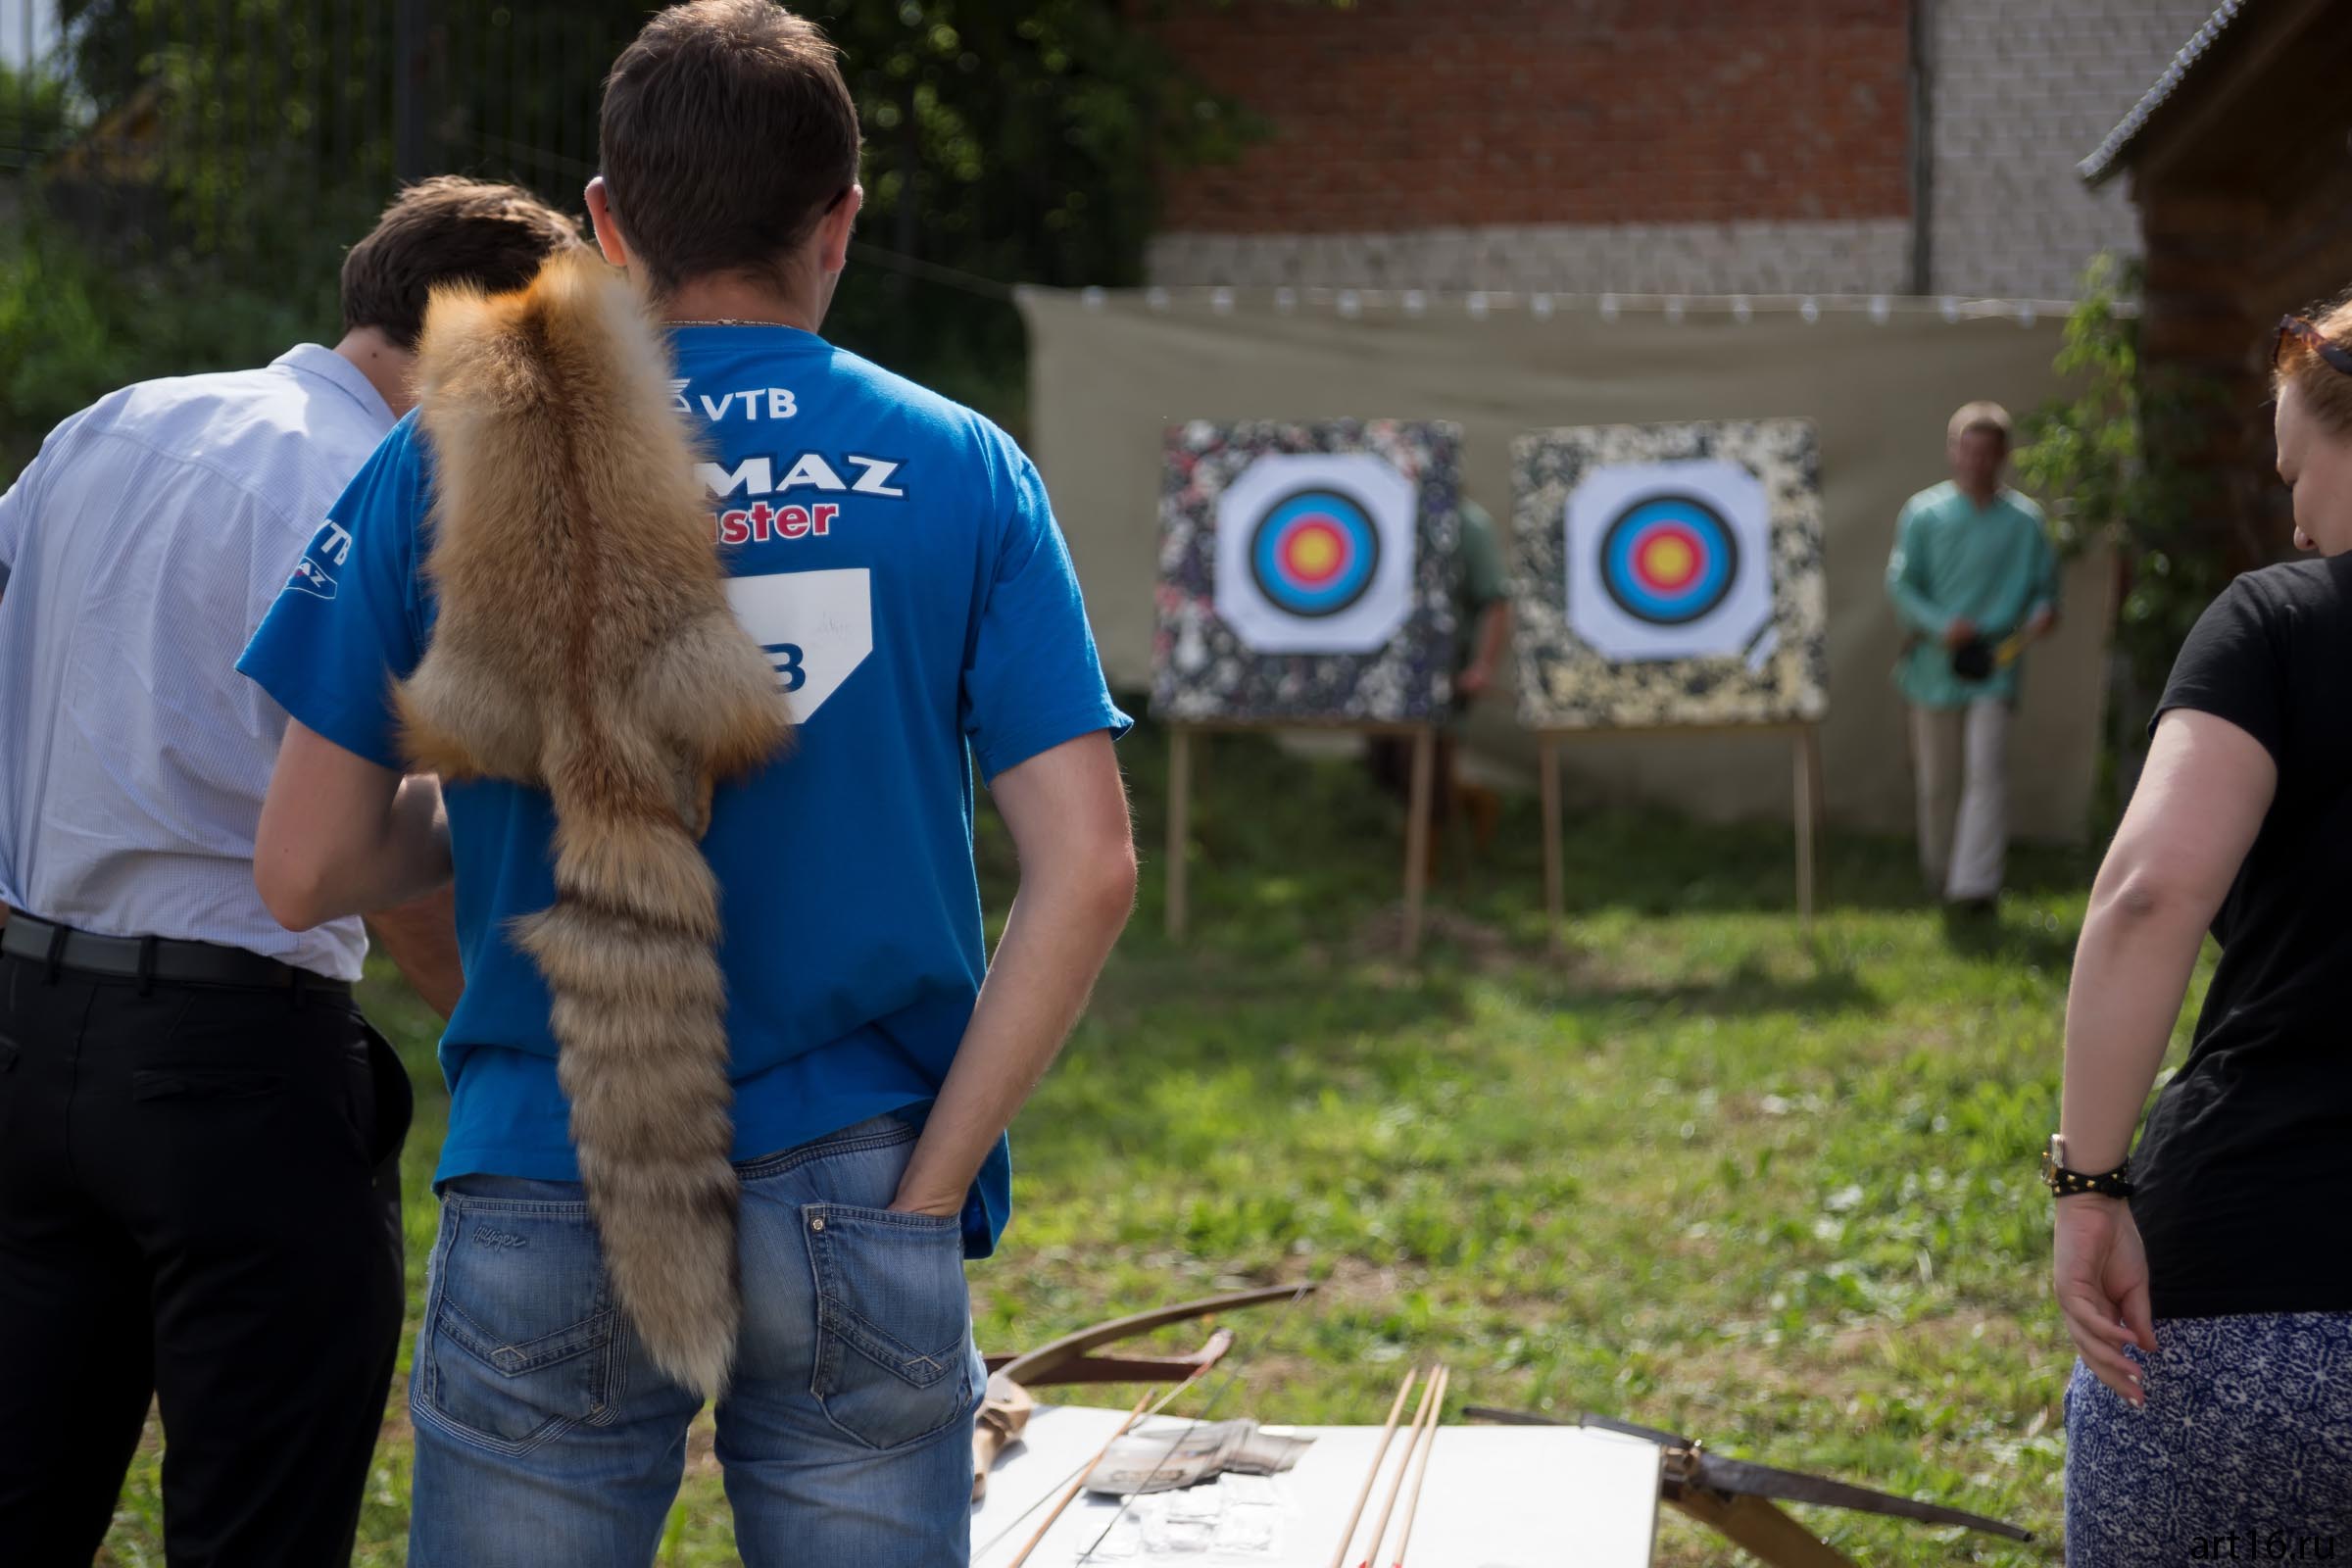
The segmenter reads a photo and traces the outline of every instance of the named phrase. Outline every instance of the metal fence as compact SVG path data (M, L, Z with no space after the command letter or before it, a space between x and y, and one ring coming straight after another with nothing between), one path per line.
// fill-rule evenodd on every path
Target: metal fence
M97 238L147 244L159 239L264 270L289 224L381 205L398 182L442 172L517 181L572 209L596 160L596 109L604 71L644 16L642 4L471 3L463 0L13 0L7 13L19 36L0 41L0 201L34 201Z

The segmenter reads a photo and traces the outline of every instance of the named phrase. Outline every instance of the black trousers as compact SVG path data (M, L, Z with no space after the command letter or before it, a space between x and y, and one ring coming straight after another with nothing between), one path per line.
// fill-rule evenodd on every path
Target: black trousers
M384 1413L404 1307L397 1162L411 1108L406 1074L346 995L133 982L0 956L0 1559L15 1568L86 1568L101 1544L153 1396L167 1440L162 1474L167 1556L173 1568L347 1564L373 1446Z

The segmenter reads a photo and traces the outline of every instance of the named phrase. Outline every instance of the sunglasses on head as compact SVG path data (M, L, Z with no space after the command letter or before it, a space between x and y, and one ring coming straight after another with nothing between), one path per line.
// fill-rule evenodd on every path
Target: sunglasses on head
M2291 336L2303 343L2334 370L2352 377L2352 352L2328 339L2308 318L2289 315L2281 318L2274 347L2272 365L2276 368L2286 340Z

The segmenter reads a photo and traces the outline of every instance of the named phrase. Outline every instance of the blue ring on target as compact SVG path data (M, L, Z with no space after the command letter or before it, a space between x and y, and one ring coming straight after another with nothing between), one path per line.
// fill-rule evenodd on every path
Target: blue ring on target
M1651 496L1626 509L1604 529L1599 550L1601 582L1612 601L1628 614L1654 625L1679 626L1697 620L1718 608L1730 594L1740 566L1737 536L1713 505L1690 495Z
M1253 527L1250 550L1252 580L1266 600L1281 611L1306 618L1338 614L1359 601L1372 584L1380 557L1380 532L1363 504L1331 488L1315 487L1295 492L1267 508Z

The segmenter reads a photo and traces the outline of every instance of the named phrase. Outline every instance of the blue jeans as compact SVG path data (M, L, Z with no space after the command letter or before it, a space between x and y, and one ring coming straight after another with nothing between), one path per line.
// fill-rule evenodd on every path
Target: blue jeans
M785 1564L935 1565L967 1562L972 1425L986 1380L971 1332L958 1219L887 1212L917 1133L909 1122L887 1116L744 1165L739 1249L745 1309L734 1379L716 1406L716 1451L747 1568ZM652 1561L682 1476L687 1433L700 1401L655 1370L613 1300L578 1185L468 1176L447 1183L411 1384L416 1456L410 1559L413 1568L641 1568Z

